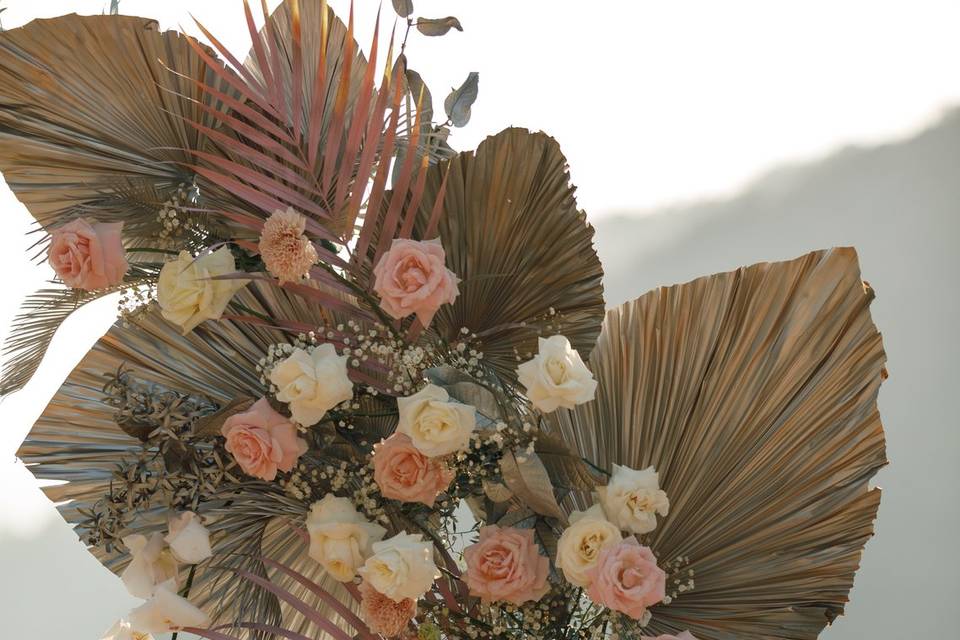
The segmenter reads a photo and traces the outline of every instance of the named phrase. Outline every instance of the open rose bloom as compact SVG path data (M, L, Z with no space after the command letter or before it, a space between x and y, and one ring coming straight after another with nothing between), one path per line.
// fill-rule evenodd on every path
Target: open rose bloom
M532 529L503 528L493 525L480 528L479 542L464 549L464 558L467 564L466 581L472 595L478 596L485 602L505 602L520 605L526 602L539 600L550 589L547 579L549 571L549 559L541 555Z
M229 417L222 426L221 433L226 439L226 447L245 473L260 479L269 481L274 479L279 471L287 472L291 471L298 458L308 449L306 441L298 437L296 426L287 418L274 410L266 399L261 398L246 411Z
M394 239L391 247L381 258L374 270L375 279L374 290L380 297L382 309L393 318L400 319L415 314L422 326L428 327L438 309L444 304L452 304L459 293L457 276L445 266L445 253L439 240L421 241L406 239Z
M657 559L649 548L640 545L632 536L616 546L602 550L596 565L587 573L591 582L585 593L594 601L641 621L645 616L648 608L664 600L666 577L665 572L657 566Z
M51 232L51 241L47 254L49 263L56 273L66 285L76 289L91 290L101 289L121 283L129 267L122 244L121 233L123 222L109 223L90 222L82 218L77 218Z
M374 477L381 492L385 497L404 502L420 502L429 507L433 506L437 496L449 486L454 475L446 463L435 458L429 458L419 451L405 434L396 433L374 447Z

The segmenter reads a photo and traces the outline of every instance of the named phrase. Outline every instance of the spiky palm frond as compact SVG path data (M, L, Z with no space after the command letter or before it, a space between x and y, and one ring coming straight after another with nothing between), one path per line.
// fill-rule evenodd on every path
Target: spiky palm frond
M86 291L64 287L41 289L27 297L22 304L18 315L14 318L11 329L4 342L2 350L3 366L0 382L0 397L23 387L37 370L54 335L64 321L77 309L104 296L144 285L155 280L159 265L142 264L133 266L121 284L96 291Z
M554 429L596 464L608 469L615 463L641 469L653 464L670 499L670 513L645 540L663 562L688 556L696 588L653 610L652 635L689 629L698 639L711 640L746 637L811 640L843 610L864 543L871 535L881 492L868 486L875 472L886 463L883 433L876 404L885 359L881 339L868 313L873 294L861 281L855 253L851 248L814 252L791 262L760 264L656 290L609 312L590 364L599 383L596 399L570 412L561 409L548 417Z

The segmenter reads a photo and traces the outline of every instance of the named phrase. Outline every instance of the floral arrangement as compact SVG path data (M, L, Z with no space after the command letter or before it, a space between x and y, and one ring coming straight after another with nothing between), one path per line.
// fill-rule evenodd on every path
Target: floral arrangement
M91 550L143 603L106 633L113 640L185 630L206 638L599 639L815 638L842 610L880 501L869 480L886 459L875 397L885 373L882 343L868 313L873 291L861 281L853 249L818 251L790 262L760 264L668 287L605 312L601 267L557 142L544 134L511 127L469 152L454 151L450 132L467 124L479 90L476 73L448 95L438 117L429 89L406 59L406 39L463 30L457 18L415 18L411 1L393 0L402 28L361 52L352 32L321 0L285 0L261 27L244 1L253 47L243 63L201 25L210 47L145 19L117 15L44 19L0 34L0 170L39 224L38 256L55 270L55 283L28 300L7 342L3 394L29 381L58 325L81 304L119 291L120 318L63 384L19 452L38 477L62 481L45 489Z

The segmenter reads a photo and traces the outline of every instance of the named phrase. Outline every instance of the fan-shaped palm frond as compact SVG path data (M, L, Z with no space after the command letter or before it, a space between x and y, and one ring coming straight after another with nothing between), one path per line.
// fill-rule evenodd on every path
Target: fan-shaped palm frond
M191 159L189 151L205 146L203 131L188 126L183 119L210 125L215 121L208 113L213 107L192 79L208 80L226 96L231 90L220 85L187 37L173 31L159 32L155 21L137 17L70 15L52 19L36 20L23 27L0 33L0 169L12 190L44 228L55 224L79 206L98 200L103 191L123 179L147 179L169 193L193 178L183 165Z
M868 310L873 293L862 284L853 249L816 252L790 262L757 265L656 290L609 312L590 364L600 384L596 399L570 412L562 409L548 418L551 426L602 468L617 462L638 469L654 464L670 500L670 514L646 540L663 563L686 556L696 588L653 610L652 634L688 629L700 639L767 638L811 640L843 610L864 543L871 535L881 492L869 488L870 477L885 463L884 438L875 399L884 373L884 351Z
M537 351L537 334L564 333L585 359L596 341L603 315L602 268L592 243L593 231L583 212L577 209L565 159L556 141L547 135L513 127L486 139L475 151L463 153L426 171L422 200L408 202L410 222L399 228L399 235L441 239L446 252L447 264L461 279L460 294L454 304L440 308L431 328L446 340L454 340L465 327L482 338L484 357L504 379L514 380L518 357L525 359ZM388 218L384 237L391 237Z

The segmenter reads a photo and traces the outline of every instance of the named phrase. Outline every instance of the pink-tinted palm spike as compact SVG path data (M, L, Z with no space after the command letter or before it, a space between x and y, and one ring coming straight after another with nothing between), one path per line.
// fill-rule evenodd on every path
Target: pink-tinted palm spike
M329 21L327 4L326 0L321 0L321 28L318 65L314 81L309 114L308 141L307 159L311 175L315 175L317 164L319 160L319 145L322 128L322 123L326 102L326 81L327 51L329 32Z
M331 621L323 617L311 606L284 589L274 584L268 579L243 570L236 570L237 575L257 585L276 596L280 600L288 604L336 640L352 640L352 636L339 628Z
M398 179L393 191L387 213L382 226L373 262L375 265L379 258L389 247L396 233L412 176L413 170L417 163L418 149L422 116L421 104L422 98L422 92L418 101L414 125L407 142L407 152L400 170Z
M229 129L237 132L275 154L281 159L294 166L302 167L303 163L288 149L281 143L275 140L255 127L227 113L218 112L212 107L205 105L199 105L202 110L212 115L221 122L228 125ZM244 148L251 149L250 145L240 142Z
M378 141L384 132L384 119L392 86L396 88L396 83L400 82L399 67L393 68L394 37L396 29L391 31L391 37L379 94L369 121L367 130L364 138L366 142L359 161L354 186L346 212L346 231L350 232L353 228L359 215L366 187L371 177L378 148L378 144L372 144L371 141ZM363 254L355 253L352 260L357 264L357 257Z
M424 233L423 239L432 239L436 236L440 219L444 209L444 203L447 181L451 170L452 162L447 161L440 187L437 192L429 220Z
M403 93L403 84L400 80L403 66L398 60L396 67L393 88L392 113L384 136L377 170L368 200L365 218L358 239L354 261L358 266L365 265L367 261L367 252L375 231L379 224L379 213L385 190L386 182L392 157L399 119L400 106Z
M262 76L266 101L270 106L270 110L277 116L281 115L277 108L276 93L274 87L275 83L272 70L269 64L265 49L266 44L262 35L256 27L250 5L248 0L243 0L243 5L246 23L251 40L253 53Z
M272 99L284 123L289 116L285 104L279 39L275 24L271 17L266 0L261 0L261 10L264 23L263 31L265 48L271 71L271 81L268 86L270 87Z
M273 112L273 108L265 97L259 94L258 88L247 85L242 78L208 53L203 45L191 38L187 38L187 42L198 56L205 62L209 69L213 70L218 76L229 84L243 96L269 112Z
M199 89L218 101L224 106L248 119L265 133L291 144L294 143L288 132L282 129L272 120L264 115L261 111L251 108L248 104L201 81L166 67L168 71L184 81L192 83ZM227 114L224 110L214 108L204 104L197 102L197 106L222 122ZM188 96L168 88L159 87L185 100L192 100Z
M323 157L321 181L321 190L325 193L329 193L342 140L346 109L350 91L350 84L355 44L354 33L354 9L351 1L347 33L345 40L342 66L339 85L325 147ZM353 158L344 158L343 162L353 162Z
M366 185L366 180L352 175L355 170L355 160L359 154L362 141L361 134L367 124L367 115L374 91L374 87L378 49L380 11L378 11L375 28L370 50L370 58L362 80L360 91L354 108L349 130L346 140L342 161L336 182L336 191L331 209L338 218L349 219L344 210L348 196L352 176L354 188L364 189ZM348 234L345 229L344 235Z
M190 15L196 25L223 58L229 62L232 67L232 71L240 75L246 83L247 88L256 92L256 95L248 95L247 97L253 99L255 103L265 107L268 103L266 96L265 88L253 75L233 54L230 50L226 47L202 24L191 14Z
M291 0L291 20L293 44L292 77L292 125L294 136L294 144L299 147L303 130L302 113L303 107L302 103L303 95L303 62L302 31L299 0Z
M416 181L411 191L411 196L405 212L403 224L397 237L410 239L415 222L417 218L425 187L426 179L429 167L429 154L424 152L421 159Z

